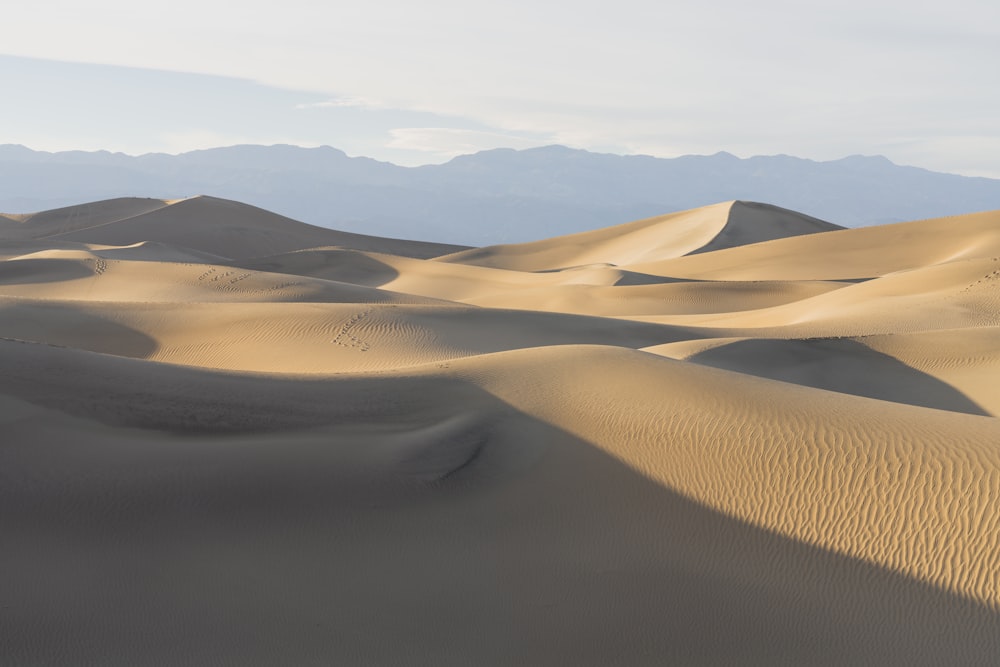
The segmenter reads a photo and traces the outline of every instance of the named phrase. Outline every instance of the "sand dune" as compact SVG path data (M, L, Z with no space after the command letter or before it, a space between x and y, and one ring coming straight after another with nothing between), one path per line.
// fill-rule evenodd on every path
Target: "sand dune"
M316 229L239 203L201 197L185 200L115 200L0 220L0 569L0 654L11 664L900 664L991 664L1000 648L1000 212L847 231L773 206L732 202L532 244L466 250Z
M776 239L772 242L721 250L717 253L633 263L627 268L648 274L708 280L836 280L869 279L894 272L940 264L959 259L1000 257L1000 240L996 233L1000 218L1000 212L994 211L952 217L838 231L824 234Z
M7 217L19 223L16 227L12 225L4 227L4 238L41 239L48 239L64 234L86 230L150 213L164 208L170 205L172 201L147 198L119 198L56 209L30 214L20 214Z
M521 290L517 292L485 293L466 299L470 303L487 306L619 316L707 314L739 312L766 308L793 303L841 288L843 283L824 281L766 281L744 282L722 281L678 281L670 283L634 286L564 285Z
M230 258L244 258L311 247L336 245L362 250L384 251L406 256L431 257L459 250L462 246L380 238L322 228L300 222L242 203L206 196L175 200L124 198L19 216L22 223L16 229L0 228L5 238L40 238L121 246L151 241L184 247Z
M856 284L851 284L798 301L760 309L702 315L673 315L645 316L639 319L690 327L709 327L720 331L719 336L760 335L782 337L852 336L881 333L915 332L928 329L992 326L1000 323L1000 290L1000 258L961 260L898 272Z
M692 333L669 326L570 315L474 308L455 305L403 305L420 298L394 296L386 292L348 286L339 302L300 303L276 299L264 302L155 303L10 299L0 298L0 336L152 360L232 370L307 373L324 373L384 369L526 347L587 343L639 348L688 338Z
M599 263L624 266L706 252L769 240L841 229L836 225L777 207L757 203L736 201L651 218L613 227L534 242L466 250L439 258L446 261L526 271L545 271Z
M408 293L474 304L484 298L495 297L501 300L513 294L520 295L513 300L515 308L522 308L529 300L526 293L537 288L542 290L570 286L609 286L644 282L633 274L605 265L591 265L555 272L536 273L441 262L426 262L415 259L373 252L361 252L336 248L321 248L237 262L240 267L322 278L396 290ZM653 285L672 281L659 277L650 277Z
M436 300L375 289L367 286L284 274L242 270L228 265L180 262L175 260L186 258L186 252L164 247L152 249L144 246L142 260L104 259L117 256L133 257L136 248L131 246L115 250L86 250L37 252L11 259L0 265L0 296L53 300L53 285L59 285L55 300L146 303L160 302L189 304L203 302L226 302L387 303L434 304ZM163 261L151 260L156 255L165 256Z
M728 338L692 340L649 347L644 350L667 357L806 386L890 401L980 415L1000 415L993 386L1000 361L1000 347L996 327L972 330L955 330L847 338L777 339L753 338Z

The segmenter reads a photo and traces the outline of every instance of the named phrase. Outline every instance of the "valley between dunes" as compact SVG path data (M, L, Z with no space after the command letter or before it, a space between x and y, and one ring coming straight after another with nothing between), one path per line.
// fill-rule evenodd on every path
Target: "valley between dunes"
M991 664L1000 654L1000 211L850 230L766 204L731 202L537 242L480 248L375 238L314 227L236 202L204 196L181 200L115 199L33 214L3 214L0 227L0 665L332 665Z

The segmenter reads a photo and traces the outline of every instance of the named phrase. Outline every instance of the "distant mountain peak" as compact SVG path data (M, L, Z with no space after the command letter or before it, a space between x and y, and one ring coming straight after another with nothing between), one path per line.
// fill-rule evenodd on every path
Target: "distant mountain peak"
M853 154L840 159L832 161L839 164L856 165L899 166L883 155L873 155Z

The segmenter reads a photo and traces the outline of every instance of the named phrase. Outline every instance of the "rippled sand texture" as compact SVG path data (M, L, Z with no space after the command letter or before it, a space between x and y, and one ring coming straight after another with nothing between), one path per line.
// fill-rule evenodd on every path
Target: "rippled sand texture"
M850 230L765 204L730 202L535 243L474 249L361 236L312 227L236 202L200 197L182 200L119 199L0 220L0 665L52 665L993 664L1000 648L1000 212Z

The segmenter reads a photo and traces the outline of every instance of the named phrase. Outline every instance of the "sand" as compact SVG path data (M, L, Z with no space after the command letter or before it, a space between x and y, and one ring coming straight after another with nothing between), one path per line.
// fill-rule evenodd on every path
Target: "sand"
M234 202L200 196L183 200L122 199L0 219L0 665L625 664L991 664L1000 653L1000 255L1000 212L848 230L762 203L732 202L530 244L470 249L354 235L316 228Z

